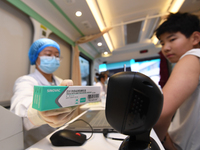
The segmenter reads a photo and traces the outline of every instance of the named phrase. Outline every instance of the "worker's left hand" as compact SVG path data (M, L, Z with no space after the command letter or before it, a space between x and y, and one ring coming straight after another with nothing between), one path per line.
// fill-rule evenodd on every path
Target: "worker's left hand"
M59 127L63 125L69 121L73 115L77 107L78 106L74 106L65 108L61 108L52 110L44 111L39 111L35 109L32 108L32 104L30 104L30 105L27 112L27 116L29 120L33 125L35 127L40 126L44 124L48 124L52 127L57 128L55 127ZM63 80L63 82L59 85L62 86L71 86L73 85L73 81L71 80ZM24 127L28 130L31 128Z
M71 106L73 107L61 108L53 110L45 111L39 111L39 114L42 119L48 124L52 127L57 128L55 127L59 127L63 125L69 121L73 115L77 107L75 106ZM63 82L59 85L62 86L71 86L73 85L73 81L71 80L63 80Z
M42 119L48 124L52 127L54 128L59 127L63 125L69 121L73 115L76 109L76 107L68 107L66 108L62 108L53 110L45 111L39 111L39 114Z

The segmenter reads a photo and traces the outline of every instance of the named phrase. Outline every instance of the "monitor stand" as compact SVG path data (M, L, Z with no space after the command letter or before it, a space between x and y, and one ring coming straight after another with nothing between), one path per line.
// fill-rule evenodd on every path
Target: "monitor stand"
M119 150L160 150L159 146L158 145L154 139L150 137L150 131L137 135L133 135L129 136L126 138L124 140L120 146Z

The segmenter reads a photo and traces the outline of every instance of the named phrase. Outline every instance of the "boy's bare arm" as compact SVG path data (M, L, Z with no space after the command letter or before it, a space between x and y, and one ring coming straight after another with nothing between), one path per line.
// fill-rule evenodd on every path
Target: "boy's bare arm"
M163 109L160 117L154 128L157 134L161 141L163 140L166 134L172 118L176 111L187 98L193 93L196 88L198 84L199 77L200 71L200 65L199 60L196 56L190 55L183 57L175 66L169 79L163 89L164 100Z

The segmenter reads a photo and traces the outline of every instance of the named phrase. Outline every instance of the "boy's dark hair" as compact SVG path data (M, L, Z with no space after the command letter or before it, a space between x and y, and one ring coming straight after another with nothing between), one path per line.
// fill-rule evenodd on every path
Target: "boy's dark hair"
M159 38L162 34L167 32L170 33L176 32L180 32L186 36L188 39L191 36L194 31L199 31L200 33L200 21L196 15L194 15L187 13L178 13L180 12L173 14L172 13L168 16L166 21L164 22L155 30L157 38L159 39Z

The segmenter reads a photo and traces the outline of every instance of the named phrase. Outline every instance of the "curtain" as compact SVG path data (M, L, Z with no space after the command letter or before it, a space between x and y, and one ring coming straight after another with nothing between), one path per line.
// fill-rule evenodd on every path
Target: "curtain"
M159 52L161 62L160 60L160 79L159 84L161 87L162 88L163 88L167 81L169 77L169 73L168 64L167 60L162 53L163 52Z
M75 43L74 51L73 56L72 72L72 78L74 85L79 86L81 85L81 74L80 70L79 57L79 53L80 53L78 48L78 44L81 44L89 42L96 39L100 37L105 33L111 30L113 28L107 28L105 29L100 33L92 35L82 37L78 40Z
M76 44L74 48L73 58L72 71L72 76L73 84L76 85L81 85L81 73L80 68L79 57L79 53L80 53L78 49L78 45Z

